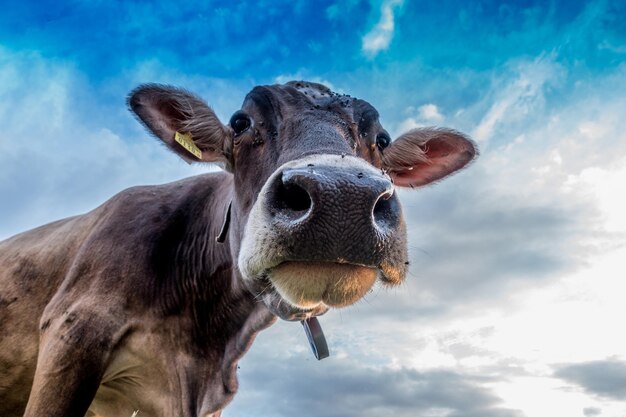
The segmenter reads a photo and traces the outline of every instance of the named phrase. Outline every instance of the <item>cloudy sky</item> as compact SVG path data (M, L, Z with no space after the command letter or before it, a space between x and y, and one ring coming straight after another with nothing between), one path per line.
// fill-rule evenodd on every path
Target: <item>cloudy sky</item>
M378 289L353 307L330 312L321 319L333 356L320 362L313 359L300 324L282 322L263 332L241 364L239 394L223 415L230 417L273 416L526 417L626 416L626 283L626 4L622 1L553 1L493 2L378 0L211 2L58 2L7 0L0 15L0 239L58 218L85 212L129 185L161 183L207 171L207 166L188 165L159 146L125 110L125 95L143 81L169 83L195 91L209 102L226 122L252 86L298 79L321 81L338 91L369 100L380 112L384 126L394 134L422 125L448 126L467 133L478 142L482 155L470 169L433 187L400 193L408 220L412 266L407 284L392 290Z

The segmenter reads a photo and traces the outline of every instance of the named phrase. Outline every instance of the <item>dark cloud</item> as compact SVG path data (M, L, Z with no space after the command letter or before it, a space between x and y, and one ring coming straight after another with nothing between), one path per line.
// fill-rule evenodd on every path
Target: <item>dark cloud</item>
M595 214L592 207L577 207L573 209L557 202L537 204L518 197L486 193L482 185L488 179L474 174L475 183L465 179L441 190L429 190L406 201L405 206L411 233L413 271L421 288L428 289L444 299L465 298L485 291L488 285L492 296L494 288L515 279L537 281L571 268L580 262L579 256L582 249L581 237L592 230L592 221Z
M447 417L508 417L521 416L520 412L499 407L499 399L481 385L484 380L464 376L455 372L440 370L421 372L407 368L393 369L389 367L377 367L335 357L319 362L309 356L297 355L280 358L256 350L242 361L240 373L242 381L238 395L233 403L224 413L225 417L256 415L286 416L369 417L385 415L403 417L430 416L445 410Z
M602 411L600 408L594 407L587 407L583 409L583 413L585 417L594 417L600 415Z
M574 364L559 365L555 372L555 376L569 382L580 386L588 393L611 399L625 401L626 399L626 362L614 359L609 359L605 360L592 361Z

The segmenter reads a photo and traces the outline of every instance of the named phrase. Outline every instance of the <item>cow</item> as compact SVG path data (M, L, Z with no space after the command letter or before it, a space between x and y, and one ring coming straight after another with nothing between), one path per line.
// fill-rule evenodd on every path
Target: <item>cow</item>
M279 319L291 321L307 320L361 299L377 281L392 286L403 282L409 265L405 224L395 187L420 187L439 180L466 166L478 154L474 142L454 129L420 128L404 133L393 141L379 122L379 114L367 101L336 93L318 83L295 81L281 85L257 86L246 96L241 109L224 125L202 99L183 89L157 84L141 85L128 96L128 106L141 123L170 149L185 160L220 165L223 170L162 185L129 187L88 213L50 223L0 242L0 416L67 417L77 416L129 417L138 409L143 416L218 417L237 391L237 364L257 333Z

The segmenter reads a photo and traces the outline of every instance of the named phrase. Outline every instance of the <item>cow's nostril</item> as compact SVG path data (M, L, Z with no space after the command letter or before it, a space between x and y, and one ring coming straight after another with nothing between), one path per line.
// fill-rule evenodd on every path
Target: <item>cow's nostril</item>
M384 228L393 227L396 223L398 219L398 205L397 200L393 195L393 189L380 195L373 208L373 216L375 224L379 227Z
M285 184L281 181L277 190L275 200L276 204L279 209L285 210L285 209L297 212L307 211L311 206L311 198L306 190L298 185L293 183Z

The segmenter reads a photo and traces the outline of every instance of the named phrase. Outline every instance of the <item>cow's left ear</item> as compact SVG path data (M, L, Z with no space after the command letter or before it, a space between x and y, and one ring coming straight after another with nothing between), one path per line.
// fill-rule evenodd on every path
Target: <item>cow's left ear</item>
M128 100L129 108L152 133L159 138L173 151L188 162L200 161L221 163L227 171L232 171L232 147L233 133L231 128L222 124L209 106L202 100L193 94L185 90L169 86L156 84L146 84L139 87L130 93Z
M395 185L406 187L419 187L441 179L464 167L475 158L478 152L474 143L464 135L451 129L433 128L418 128L405 133L392 142L383 152L382 159L383 167L393 179Z

